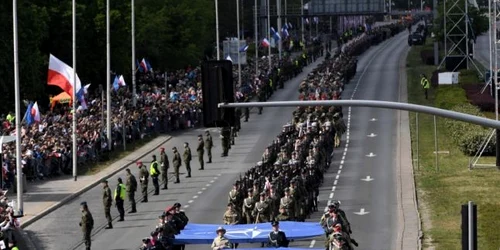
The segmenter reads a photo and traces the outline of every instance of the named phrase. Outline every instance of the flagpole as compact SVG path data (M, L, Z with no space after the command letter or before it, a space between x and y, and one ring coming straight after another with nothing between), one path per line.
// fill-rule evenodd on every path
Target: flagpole
M72 2L72 45L73 75L73 93L72 105L73 111L72 118L73 116L72 127L72 134L73 138L72 147L72 161L73 173L74 181L77 181L77 140L76 135L77 137L76 128L77 121L76 100L76 95L77 91L78 83L76 76L76 4L74 0Z
M14 70L15 92L15 116L16 138L16 164L17 186L17 212L19 215L23 215L23 178L22 169L21 154L22 156L21 147L22 140L21 135L21 124L20 120L21 112L20 104L21 100L20 95L19 70L18 51L18 38L17 15L17 0L13 0L13 44L14 48L13 53L14 59Z
M270 0L267 0L267 27L269 41L271 39L270 22ZM272 68L271 51L271 45L269 45L268 48L268 56L269 72L270 72Z
M110 74L110 30L109 7L109 0L106 0L106 82L106 90L107 96L106 94L107 116L107 125L106 129L108 142L108 149L111 149L112 145L111 126L111 97Z
M255 51L255 73L257 77L258 71L258 40L259 42L258 33L258 28L257 11L257 7L258 5L257 0L255 0L254 3L254 33Z
M237 16L237 47L238 47L237 51L238 69L238 87L241 86L241 69L240 50L240 14L239 1L241 0L236 0Z
M218 8L218 0L215 0L215 8L216 26L216 46L217 60L220 60L220 49L219 32L219 25Z
M132 88L133 88L132 92L133 98L132 97L133 105L135 108L136 106L137 101L136 96L136 67L135 62L136 64L135 53L135 1L131 0L131 34L132 54Z
M280 0L276 0L277 8L277 29L278 37L280 37L277 42L278 42L279 60L283 59L282 58L282 45L281 40L282 40L280 35L279 35L281 31L281 2Z
M301 0L301 32L302 42L305 43L304 28L304 5L303 0Z

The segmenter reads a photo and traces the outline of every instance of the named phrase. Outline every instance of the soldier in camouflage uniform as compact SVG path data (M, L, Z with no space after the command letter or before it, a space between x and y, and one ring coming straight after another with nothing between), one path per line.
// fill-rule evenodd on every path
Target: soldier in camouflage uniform
M243 201L242 211L242 215L245 219L246 224L252 224L254 221L252 216L252 212L254 208L255 202L253 197L253 193L252 189L249 189L248 192L248 196Z

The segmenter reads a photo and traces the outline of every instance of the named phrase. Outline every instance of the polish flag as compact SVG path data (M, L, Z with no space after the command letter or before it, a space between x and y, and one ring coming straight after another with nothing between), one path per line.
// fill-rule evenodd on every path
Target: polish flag
M269 47L270 45L270 43L267 38L264 38L262 41L262 46L265 47Z
M120 75L118 82L119 85L122 86L126 86L126 85L123 75Z
M40 112L36 101L32 108L31 113L33 117L35 122L40 122Z
M74 82L74 72L73 68L69 66L51 54L49 62L48 79L48 85L52 85L60 87L61 89L72 97L73 95L73 87L75 86ZM76 93L80 90L81 86L81 82L78 76L76 76Z

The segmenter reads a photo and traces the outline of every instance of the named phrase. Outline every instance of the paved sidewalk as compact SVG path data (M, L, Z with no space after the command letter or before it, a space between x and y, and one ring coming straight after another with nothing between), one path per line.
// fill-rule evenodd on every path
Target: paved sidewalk
M398 215L399 225L396 249L409 250L417 250L422 248L421 243L422 232L417 200L412 158L410 128L409 111L398 111L397 143L398 143L396 159L395 160L398 171L397 172L398 179L397 183L398 185L397 189L398 203L400 207ZM403 103L408 103L406 64L406 60L409 49L407 49L399 64L400 77L399 96L399 101Z
M28 183L27 191L24 195L24 216L21 220L21 228L25 228L37 220L51 212L93 187L99 184L102 179L106 179L148 154L159 147L166 142L171 139L171 136L165 135L161 135L154 139L150 142L123 158L118 160L103 170L93 175L79 176L76 182L72 176L63 176L59 178L36 182L32 183ZM15 199L15 193L11 193L13 199Z

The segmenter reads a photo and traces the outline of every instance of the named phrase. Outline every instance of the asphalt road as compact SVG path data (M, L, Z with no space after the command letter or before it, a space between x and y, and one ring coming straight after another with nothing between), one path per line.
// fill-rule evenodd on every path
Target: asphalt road
M205 164L205 170L200 172L196 153L197 135L203 134L204 129L191 130L172 135L172 139L164 145L171 161L172 157L171 147L176 146L182 153L183 142L189 142L193 154L192 169L192 178L186 180L184 165L181 170L181 184L169 183L169 190L161 190L159 196L149 196L149 204L138 203L137 207L138 213L125 216L125 222L114 222L114 230L103 230L106 222L103 211L102 198L102 187L99 185L29 226L25 229L28 233L38 249L84 249L81 243L82 234L78 224L81 218L79 207L80 201L86 201L89 205L95 221L95 226L92 249L136 249L140 244L142 238L148 236L155 226L158 217L166 207L180 201L192 222L201 223L222 223L222 216L227 203L227 195L233 183L240 173L253 166L261 157L264 149L282 129L282 125L289 121L293 108L279 108L275 109L265 109L262 115L251 112L249 123L242 122L242 129L227 158L220 158L222 150L219 137L220 133L217 129L213 129L211 133L214 139L215 147L212 152L214 156L213 164ZM308 72L319 65L319 61L307 67L301 75L285 84L285 88L274 93L271 101L296 100L298 85ZM118 177L126 178L123 170L108 180L112 191L116 186ZM141 160L148 166L152 158L149 154ZM134 164L130 169L137 176L137 169ZM117 210L112 207L112 216L118 216ZM151 180L148 188L152 189ZM154 152L158 157L160 152Z
M89 204L97 226L92 239L92 249L136 249L140 244L140 239L148 235L153 229L161 212L164 208L178 201L182 204L191 222L198 223L222 223L222 216L227 203L227 196L232 184L241 172L253 166L260 158L264 149L278 134L284 124L290 120L293 108L266 108L261 116L252 112L249 123L242 123L242 130L227 158L220 158L221 149L218 130L212 131L216 147L213 151L214 163L205 165L205 171L199 171L195 148L197 135L202 133L203 129L187 131L175 135L165 146L170 159L172 154L170 150L173 146L182 147L182 143L186 141L190 143L193 154L193 178L187 179L182 175L180 184L169 184L169 190L161 190L160 196L150 196L149 204L138 203L138 213L125 216L125 222L114 222L114 230L104 230L105 222L101 198L102 190L100 186L96 187L69 203L29 226L26 230L35 242L37 249L85 249L81 244L81 232L78 225L80 220L79 203L84 200ZM344 107L344 116L349 122L349 133L344 137L342 146L336 150L333 165L325 176L325 181L320 193L320 207L326 206L327 202L334 199L343 201L341 207L346 211L353 228L353 236L360 244L360 249L394 249L396 238L398 205L396 197L396 166L394 161L396 146L396 111L365 108L352 108ZM406 47L407 33L403 33L394 38L370 49L359 58L358 71L355 78L346 87L343 98L348 99L354 94L353 99L371 99L391 101L398 101L399 59ZM317 65L318 61L298 77L286 84L285 89L275 93L272 101L296 100L298 84L308 71ZM292 242L291 246L304 247L323 247L323 236L312 240ZM118 177L126 177L123 171L110 179L110 185L114 189ZM322 211L311 216L310 220L318 221ZM206 247L198 246L187 246L187 249L201 249ZM142 160L148 165L152 157L147 156ZM362 209L369 214L355 215ZM118 216L117 210L112 208L112 216ZM368 175L374 180L362 182ZM376 137L368 137L373 132ZM372 152L375 157L367 157ZM132 166L132 171L136 173L136 168Z

